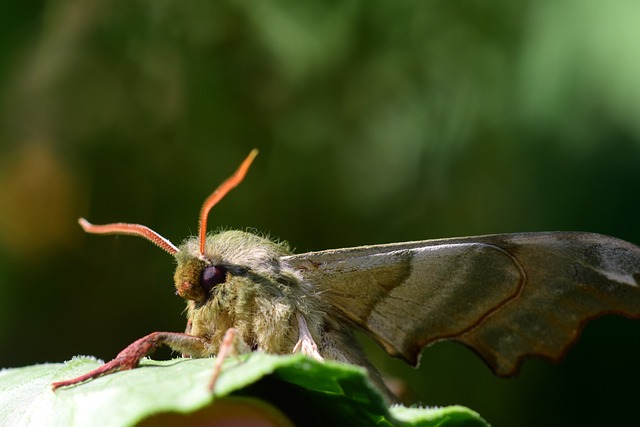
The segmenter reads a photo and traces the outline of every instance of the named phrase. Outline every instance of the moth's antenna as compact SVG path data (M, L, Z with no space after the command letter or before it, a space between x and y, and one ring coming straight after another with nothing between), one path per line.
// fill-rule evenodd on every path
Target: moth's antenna
M79 218L78 222L85 232L96 234L121 234L139 236L145 238L170 254L174 255L180 250L168 240L149 228L145 226L137 224L121 223L114 223L102 225L96 225L92 224L83 218Z
M237 186L244 178L252 162L258 153L258 149L253 149L239 167L234 174L221 184L205 201L200 211L199 226L200 254L204 256L208 215L212 207L218 203L229 191Z

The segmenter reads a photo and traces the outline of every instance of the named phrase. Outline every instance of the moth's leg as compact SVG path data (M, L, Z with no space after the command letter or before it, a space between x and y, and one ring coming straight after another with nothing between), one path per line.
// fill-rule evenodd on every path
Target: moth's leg
M247 353L251 351L251 349L238 335L237 329L233 328L228 328L219 347L214 366L214 370L209 385L209 390L213 392L218 378L222 370L222 366L225 359L230 355L234 355Z
M231 353L236 353L236 344L237 330L234 328L229 328L226 332L220 345L216 358L214 366L214 370L208 386L209 389L212 393L214 391L215 385L220 374L222 369L222 365L227 356Z
M53 383L51 388L55 391L57 388L76 384L108 374L116 371L132 369L138 366L141 359L150 354L160 345L166 345L170 347L174 350L196 356L205 354L210 346L208 340L183 333L167 332L155 332L137 340L131 344L118 354L114 359L94 370L73 379Z
M304 354L310 356L319 361L323 361L323 357L319 354L317 346L310 333L306 322L303 316L297 313L297 317L299 325L299 332L300 336L298 341L294 347L292 353L295 353L299 351Z

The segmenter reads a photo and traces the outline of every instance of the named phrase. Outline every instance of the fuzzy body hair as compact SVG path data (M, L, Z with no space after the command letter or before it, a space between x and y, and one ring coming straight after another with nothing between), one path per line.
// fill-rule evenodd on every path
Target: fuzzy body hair
M197 349L191 357L208 357L217 353L225 331L232 327L237 330L242 349L277 354L291 354L301 334L297 316L302 316L321 356L326 359L363 365L371 371L376 383L378 375L374 368L370 365L348 327L327 314L332 310L322 299L315 286L305 281L298 272L281 260L292 253L286 243L278 242L245 231L229 230L207 236L204 257L199 254L197 238L193 237L186 240L176 255L177 265L175 276L177 293L203 292L198 281L203 269L208 265L220 266L226 270L228 279L210 290L208 295L198 295L187 302L187 333L204 339L211 344L203 350Z

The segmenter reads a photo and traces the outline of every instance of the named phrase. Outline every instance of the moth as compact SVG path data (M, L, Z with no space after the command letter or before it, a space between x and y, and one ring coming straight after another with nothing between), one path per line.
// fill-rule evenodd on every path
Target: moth
M610 312L633 318L640 317L640 248L625 241L600 234L572 232L516 233L374 245L293 255L287 245L252 233L237 230L207 233L209 210L242 181L258 150L253 150L233 175L220 185L204 202L199 219L199 235L185 240L179 247L143 225L123 223L94 225L81 218L78 223L90 234L128 234L146 238L176 258L177 265L174 277L176 291L187 303L187 324L185 332L153 332L130 345L111 361L80 377L54 383L53 388L77 384L115 371L135 368L140 360L162 344L191 358L218 355L211 389L220 370L220 361L231 351L259 351L276 354L300 352L319 360L328 359L365 366L374 384L386 392L379 375L355 341L354 330L362 329L391 355L417 366L422 348L442 340L455 340L474 350L498 376L516 375L523 358L538 356L559 361L588 320Z

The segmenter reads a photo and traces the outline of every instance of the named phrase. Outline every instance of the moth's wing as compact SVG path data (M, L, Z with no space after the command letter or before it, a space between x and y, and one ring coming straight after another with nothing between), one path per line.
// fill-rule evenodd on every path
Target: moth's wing
M523 284L522 273L512 256L496 246L472 242L443 241L439 242L427 241L411 243L361 247L296 255L285 259L289 264L300 271L306 281L314 285L322 300L330 304L338 313L364 328L392 355L401 357L415 364L422 348L435 340L458 336L476 326L491 312L519 294Z
M609 236L587 233L561 233L553 232L494 235L371 246L316 252L290 256L282 259L291 267L297 270L340 315L363 327L392 355L400 357L416 365L422 348L438 340L453 339L465 344L481 356L497 375L506 376L516 373L523 358L534 355L558 360L576 339L587 320L610 312L630 317L640 317L640 247Z

